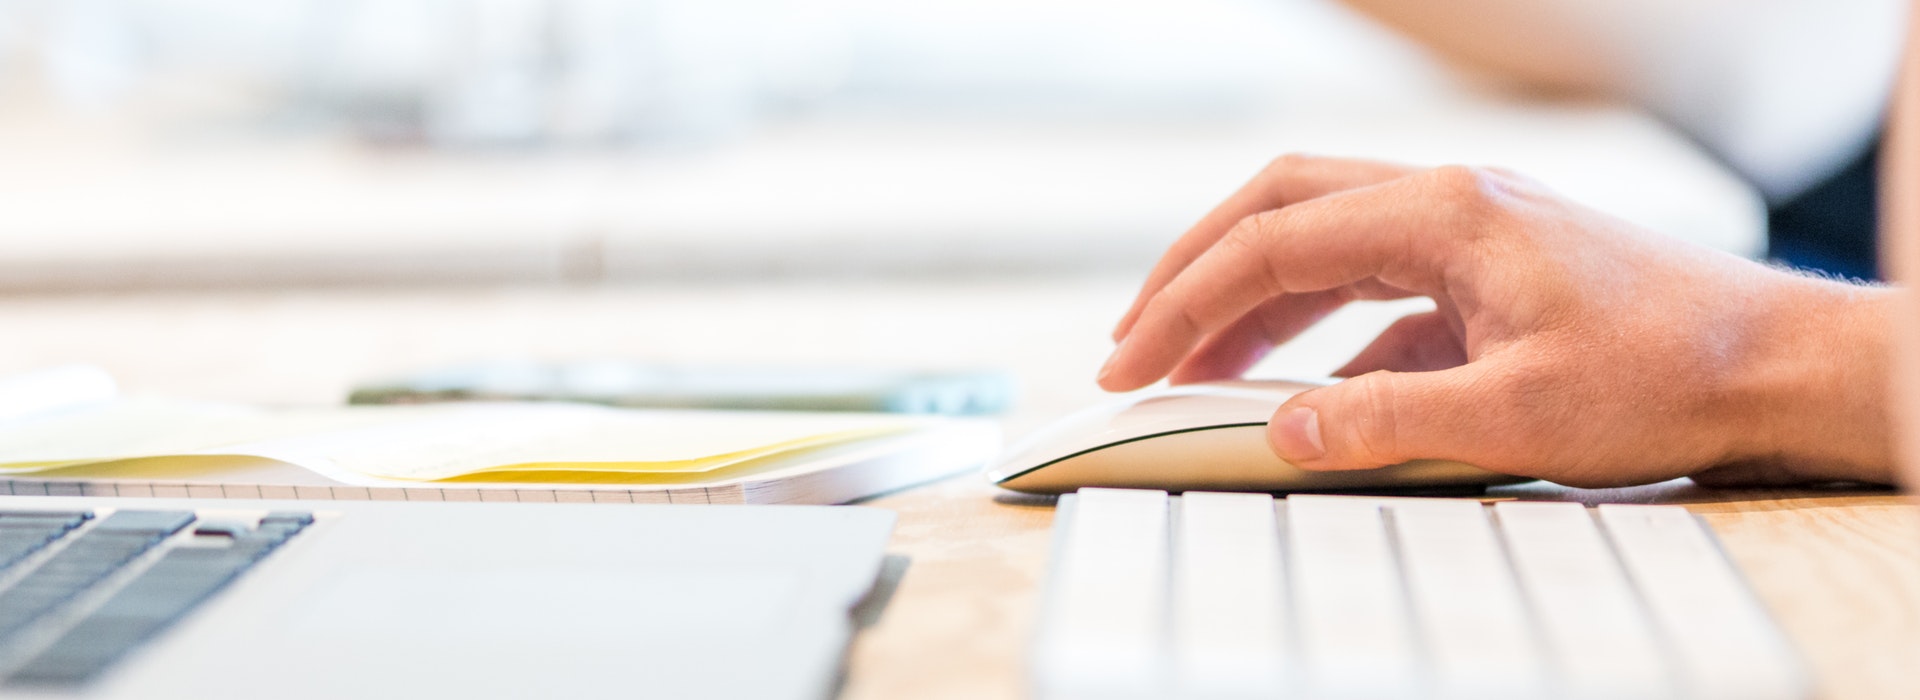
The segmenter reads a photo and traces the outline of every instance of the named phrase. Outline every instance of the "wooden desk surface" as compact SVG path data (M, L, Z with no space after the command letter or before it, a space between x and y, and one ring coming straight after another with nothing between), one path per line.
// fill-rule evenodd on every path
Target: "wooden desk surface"
M1006 420L1014 435L1100 397L1090 378L1109 347L1104 333L1133 293L1131 278L1045 281L783 284L743 287L672 287L245 292L0 298L0 373L64 362L95 362L117 374L128 392L274 403L338 402L355 380L412 368L487 357L631 357L658 361L1009 368L1025 385L1021 407ZM1920 698L1920 512L1897 494L1882 492L1711 491L1678 482L1617 491L1575 491L1539 486L1504 490L1502 496L1685 504L1704 515L1812 666L1826 700ZM1006 496L968 475L870 501L901 514L891 550L907 560L894 596L853 648L844 698L1021 698L1022 661L1046 560L1052 508L1045 500ZM1385 324L1383 313L1357 312L1285 349L1266 368L1275 373L1323 373L1360 345L1367 329Z

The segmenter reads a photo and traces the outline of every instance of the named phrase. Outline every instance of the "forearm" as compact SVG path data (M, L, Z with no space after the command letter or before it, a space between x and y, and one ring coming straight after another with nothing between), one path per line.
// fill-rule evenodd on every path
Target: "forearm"
M1432 48L1448 58L1525 84L1557 90L1607 94L1619 93L1623 84L1622 75L1628 67L1617 38L1603 28L1620 25L1619 14L1643 14L1644 9L1625 2L1626 10L1612 3L1567 2L1552 0L1461 0L1457 2L1403 2L1399 0L1343 0L1346 4Z

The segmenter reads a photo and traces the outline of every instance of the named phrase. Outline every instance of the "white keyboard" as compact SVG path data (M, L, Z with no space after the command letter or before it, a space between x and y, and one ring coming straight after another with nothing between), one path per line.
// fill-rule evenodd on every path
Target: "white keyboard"
M1040 698L1148 698L1481 699L1504 698L1799 700L1811 694L1799 661L1702 522L1680 507L1526 502L1483 504L1477 500L1245 494L1084 489L1060 499L1047 597L1031 659L1031 682Z

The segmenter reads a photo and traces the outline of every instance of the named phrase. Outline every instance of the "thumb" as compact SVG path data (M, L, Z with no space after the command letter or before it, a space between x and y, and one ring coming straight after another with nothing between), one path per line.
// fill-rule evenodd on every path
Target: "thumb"
M1298 394L1281 406L1269 422L1268 440L1276 454L1299 467L1312 470L1348 470L1374 468L1422 458L1467 459L1492 410L1503 404L1485 391L1485 363L1472 363L1442 371L1420 372L1377 371Z

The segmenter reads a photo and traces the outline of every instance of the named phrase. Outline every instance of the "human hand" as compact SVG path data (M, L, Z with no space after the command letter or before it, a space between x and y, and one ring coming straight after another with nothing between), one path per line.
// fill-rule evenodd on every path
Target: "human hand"
M1891 481L1893 464L1886 415L1888 290L1805 277L1664 237L1570 202L1535 183L1504 171L1459 167L1418 170L1369 161L1294 157L1278 160L1173 245L1114 334L1118 345L1098 380L1109 391L1135 390L1170 375L1176 383L1236 377L1272 349L1350 300L1427 296L1437 309L1397 321L1338 374L1350 379L1293 397L1270 421L1269 440L1278 455L1307 469L1365 469L1421 458L1454 459L1497 471L1585 487L1645 483L1689 474L1707 482Z

